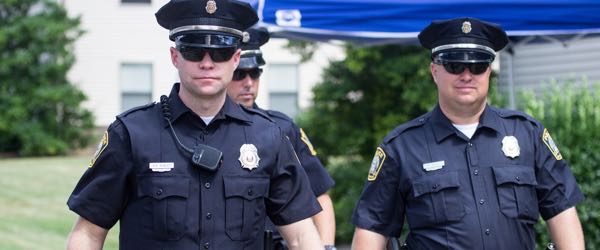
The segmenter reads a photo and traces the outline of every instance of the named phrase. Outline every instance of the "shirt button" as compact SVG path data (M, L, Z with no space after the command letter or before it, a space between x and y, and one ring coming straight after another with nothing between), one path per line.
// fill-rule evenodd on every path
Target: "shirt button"
M163 192L163 190L159 188L156 192L156 195L161 195Z
M251 196L253 195L253 190L251 189L248 190L248 195Z
M477 176L478 174L478 169L475 169L473 172L473 174Z
M517 180L515 181L520 181L520 179L518 175L515 179Z
M207 182L204 184L205 188L210 189L211 185L211 183Z
M205 250L206 249L209 249L210 247L210 243L206 242L204 245Z
M212 214L211 213L207 213L206 215L206 219L210 220L212 218Z
M432 186L432 189L435 190L437 189L439 185L437 184L436 184Z
M482 198L479 202L479 204L483 205L485 202L484 198L483 200Z
M469 147L472 147L473 145L470 141L468 144Z
M486 229L485 232L486 235L490 235L491 234L491 230L490 229Z

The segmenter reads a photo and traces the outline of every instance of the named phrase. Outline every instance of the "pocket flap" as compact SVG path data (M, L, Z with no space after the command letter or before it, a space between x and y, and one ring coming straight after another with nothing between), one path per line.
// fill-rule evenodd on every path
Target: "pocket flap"
M497 185L501 185L507 183L512 183L520 185L537 185L535 174L533 169L529 166L524 166L512 165L510 166L505 165L501 166L494 166L493 169L494 174Z
M189 194L189 184L190 180L184 176L138 176L139 184L138 193L138 197L149 196L159 200L172 196L177 196L187 198Z
M434 175L427 175L420 178L413 182L413 188L414 196L418 197L425 194L435 192L448 188L452 188L459 187L460 183L458 177L458 173L454 171L448 171L450 172L445 172Z
M250 176L224 176L224 185L225 195L228 199L230 197L237 196L242 197L247 200L252 200L258 198L267 196L269 188L269 178L265 176L264 177Z

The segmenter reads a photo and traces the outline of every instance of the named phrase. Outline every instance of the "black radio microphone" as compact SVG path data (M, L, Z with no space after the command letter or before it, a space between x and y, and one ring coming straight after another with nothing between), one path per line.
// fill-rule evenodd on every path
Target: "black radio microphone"
M222 152L217 149L204 144L199 144L195 146L193 150L185 146L179 139L173 127L171 122L172 116L168 102L168 96L162 95L160 99L163 117L167 122L170 128L171 134L180 147L191 154L192 154L191 160L194 165L208 171L215 172L218 168L222 158Z

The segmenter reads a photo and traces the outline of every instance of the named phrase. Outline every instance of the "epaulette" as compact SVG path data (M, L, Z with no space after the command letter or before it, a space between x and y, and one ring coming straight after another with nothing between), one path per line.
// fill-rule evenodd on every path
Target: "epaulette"
M429 112L425 114L408 122L402 124L398 126L383 139L384 143L387 143L404 132L412 128L423 126L429 119L431 115L431 112Z
M273 110L266 110L266 112L269 116L278 118L283 120L290 121L290 122L294 120L293 119L285 114L281 112Z
M156 104L156 102L152 102L145 105L134 107L128 110L121 113L122 114L117 115L118 118L124 117L128 115L137 111L144 110L145 110L152 107Z
M514 118L524 120L526 120L530 122L534 125L536 126L540 126L541 125L539 121L527 114L521 111L506 109L499 108L495 107L491 107L491 110L498 114L500 117L509 119Z
M257 114L263 117L269 121L275 123L273 120L268 114L264 113L260 110L259 110L252 108L248 108L243 105L239 105L242 109L243 110L249 113L253 114Z

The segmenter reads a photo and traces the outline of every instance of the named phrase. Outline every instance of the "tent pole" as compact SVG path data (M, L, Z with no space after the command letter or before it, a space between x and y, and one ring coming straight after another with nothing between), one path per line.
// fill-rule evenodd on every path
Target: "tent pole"
M512 51L508 53L506 58L508 62L507 63L508 67L507 68L508 72L507 73L508 77L508 82L509 102L509 108L514 110L516 107L515 99L514 80L513 68L514 64L513 59L514 55L514 51Z

